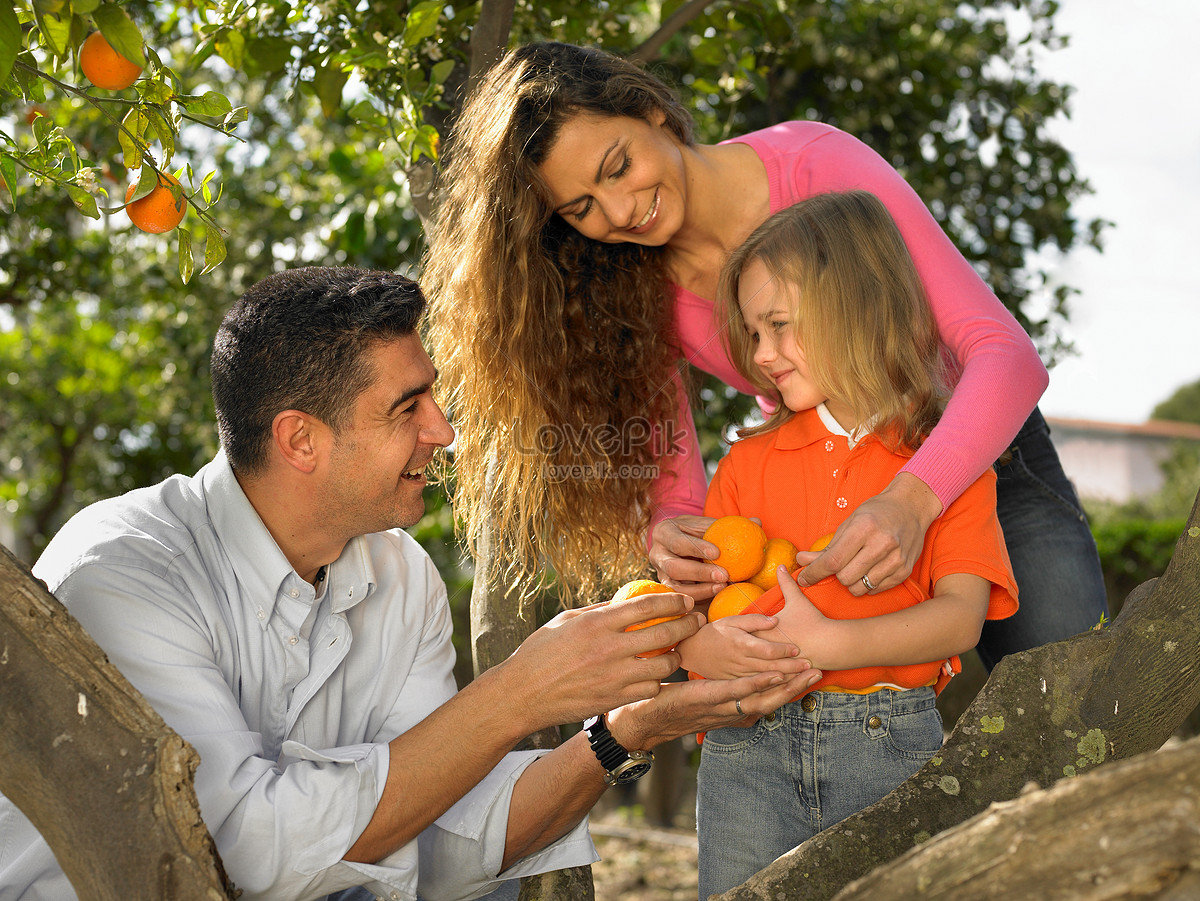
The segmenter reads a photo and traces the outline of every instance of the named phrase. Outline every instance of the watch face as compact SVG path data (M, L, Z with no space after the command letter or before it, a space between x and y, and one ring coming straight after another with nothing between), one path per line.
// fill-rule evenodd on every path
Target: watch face
M651 763L644 761L639 761L631 760L628 767L619 770L614 776L614 784L626 784L637 780L647 773L651 768Z

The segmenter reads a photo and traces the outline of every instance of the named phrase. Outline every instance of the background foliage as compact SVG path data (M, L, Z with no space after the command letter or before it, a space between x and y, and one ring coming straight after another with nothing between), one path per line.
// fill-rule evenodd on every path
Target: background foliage
M440 154L453 152L448 126L469 77L508 43L547 38L604 46L642 61L672 83L695 114L702 140L717 140L787 118L819 118L865 139L906 176L961 248L1025 325L1049 361L1065 350L1059 334L1071 289L1048 289L1038 254L1098 242L1104 223L1076 219L1071 206L1087 189L1067 151L1046 135L1046 124L1066 111L1070 88L1042 79L1033 66L1034 49L1060 45L1053 0L961 3L942 0L742 0L608 0L583 6L569 2L377 2L365 0L124 0L0 0L0 375L5 381L0 417L0 506L16 523L15 551L31 560L63 521L85 503L200 466L216 449L206 371L209 342L226 307L248 285L281 266L346 263L409 271L420 263L422 213L427 212ZM181 230L156 238L133 230L119 209L125 185L143 165L181 173L192 204ZM144 41L146 71L135 87L115 93L91 88L78 71L74 49L97 26L119 47ZM720 454L724 426L745 415L749 402L708 381L699 387L701 441L710 459ZM449 512L437 502L417 533L456 579Z

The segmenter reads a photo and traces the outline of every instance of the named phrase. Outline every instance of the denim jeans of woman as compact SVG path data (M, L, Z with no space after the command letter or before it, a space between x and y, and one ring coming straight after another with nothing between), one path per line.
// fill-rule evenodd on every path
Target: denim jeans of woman
M699 898L737 886L779 856L824 829L874 803L914 773L942 747L943 731L932 687L906 691L881 690L865 696L818 691L785 706L750 727L713 730L704 739L697 781L697 811L699 846Z
M1005 655L1070 637L1094 627L1108 611L1105 589L1095 543L1073 486L1064 473L1043 415L1036 408L1014 440L1012 461L997 468L997 512L1003 530L1019 592L1019 610L1012 618L986 622L977 651L989 670Z

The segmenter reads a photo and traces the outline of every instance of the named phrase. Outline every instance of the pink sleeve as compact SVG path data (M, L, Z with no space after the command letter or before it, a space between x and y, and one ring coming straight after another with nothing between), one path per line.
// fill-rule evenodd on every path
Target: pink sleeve
M1048 384L1048 374L1030 338L950 240L911 187L883 158L861 142L838 131L811 143L808 152L800 155L796 187L804 196L818 191L860 189L872 192L884 202L899 226L924 284L943 341L953 357L961 374L941 421L903 470L924 480L947 507L990 466L1010 444Z
M653 507L650 525L651 532L658 522L679 515L697 515L702 514L706 491L706 476L690 405L681 377L677 372L673 378L679 416L673 427L674 451L660 457L658 461L660 471L652 486L651 497Z

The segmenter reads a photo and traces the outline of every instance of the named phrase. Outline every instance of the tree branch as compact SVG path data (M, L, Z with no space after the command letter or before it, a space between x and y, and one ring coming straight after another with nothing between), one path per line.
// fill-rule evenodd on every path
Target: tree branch
M683 4L645 41L631 52L627 57L630 61L645 63L657 57L663 45L693 19L702 14L709 6L714 4L714 0L689 0Z

